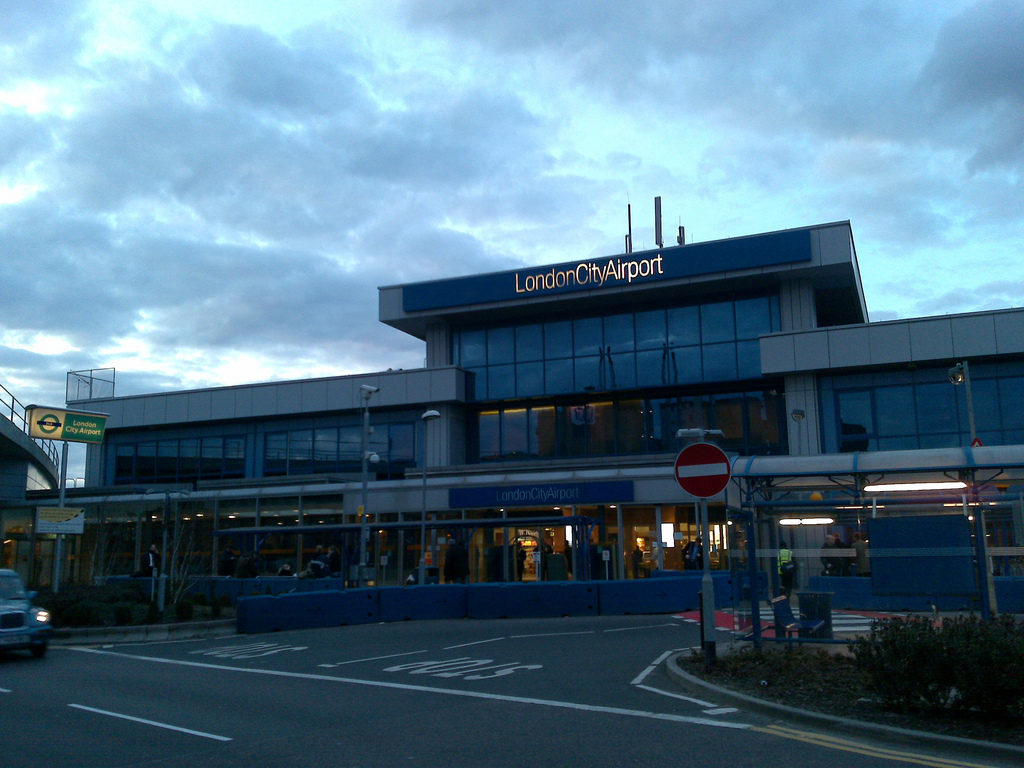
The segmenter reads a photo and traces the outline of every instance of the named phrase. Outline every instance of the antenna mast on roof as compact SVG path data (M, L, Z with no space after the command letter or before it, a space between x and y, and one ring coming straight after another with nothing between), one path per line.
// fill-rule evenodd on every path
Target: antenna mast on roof
M654 198L655 212L655 243L658 248L662 248L664 244L662 234L662 222L661 197L659 196Z
M625 253L628 254L632 253L632 243L631 220L631 204L627 202L627 234L625 237ZM628 201L628 195L626 200Z

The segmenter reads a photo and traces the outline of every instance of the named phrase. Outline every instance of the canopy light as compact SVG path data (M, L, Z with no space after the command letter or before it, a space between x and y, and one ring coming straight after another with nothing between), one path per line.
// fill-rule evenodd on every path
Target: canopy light
M829 525L834 523L834 519L830 517L815 517L811 518L785 518L779 520L779 524L785 526L810 525Z
M939 490L959 490L967 488L967 483L962 481L941 481L939 482L897 483L879 484L874 484L865 486L864 491L869 492L905 492Z

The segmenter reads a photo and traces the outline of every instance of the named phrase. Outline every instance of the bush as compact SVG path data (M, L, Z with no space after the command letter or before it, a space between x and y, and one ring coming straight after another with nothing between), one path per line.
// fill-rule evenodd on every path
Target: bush
M114 606L114 623L118 626L124 626L132 624L134 616L133 605L126 603L122 603Z
M188 599L183 599L175 604L175 616L178 621L190 621L194 614L194 603Z
M160 623L162 616L156 601L154 601L149 603L145 621L146 624Z
M875 622L869 637L859 639L850 645L857 667L868 675L870 687L886 706L900 710L936 710L950 708L993 716L1011 716L1024 714L1024 624L1018 624L1011 615L984 620L970 616L948 619L938 625L925 618L890 618Z
M222 614L222 608L221 604L218 600L211 605L210 615L212 619L219 619Z

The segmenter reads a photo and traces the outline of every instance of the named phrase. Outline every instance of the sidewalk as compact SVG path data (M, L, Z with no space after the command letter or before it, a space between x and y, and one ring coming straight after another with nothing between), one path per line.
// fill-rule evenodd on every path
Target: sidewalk
M54 646L85 645L108 643L141 642L196 639L220 637L236 634L236 620L232 618L202 622L186 622L117 627L63 628L54 630L50 643Z

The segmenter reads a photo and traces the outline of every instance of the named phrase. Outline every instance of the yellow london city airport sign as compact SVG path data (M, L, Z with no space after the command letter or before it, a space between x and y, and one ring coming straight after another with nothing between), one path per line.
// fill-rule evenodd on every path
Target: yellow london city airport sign
M73 411L32 405L26 407L26 418L29 424L29 436L35 438L90 443L102 443L107 418L107 414Z

